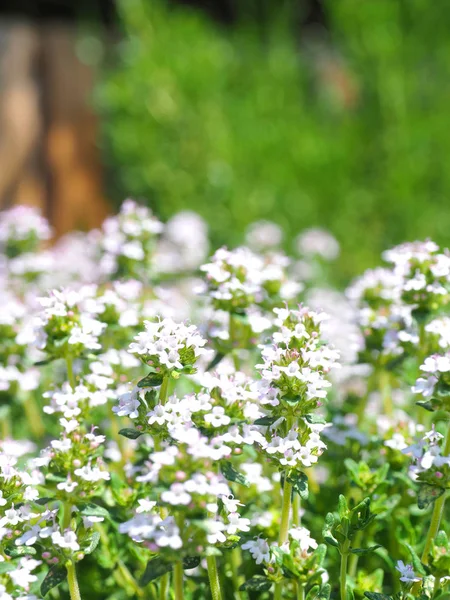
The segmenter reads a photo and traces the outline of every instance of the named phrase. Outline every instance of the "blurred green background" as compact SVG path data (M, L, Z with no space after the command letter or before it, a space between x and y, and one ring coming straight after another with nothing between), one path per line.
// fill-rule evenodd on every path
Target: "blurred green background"
M234 21L225 24L200 9L159 0L123 0L118 2L120 38L108 60L95 97L103 122L103 149L108 168L108 190L117 203L126 196L145 198L159 215L166 217L181 209L195 209L209 221L214 244L240 244L246 225L257 219L271 219L285 229L287 249L291 249L293 236L308 226L329 228L343 246L336 270L338 280L344 281L379 261L382 249L402 241L430 237L447 244L450 224L450 171L447 167L450 146L450 11L447 3L424 0L325 0L321 4L323 22L300 28L302 2L263 2L263 17L258 2L236 3Z

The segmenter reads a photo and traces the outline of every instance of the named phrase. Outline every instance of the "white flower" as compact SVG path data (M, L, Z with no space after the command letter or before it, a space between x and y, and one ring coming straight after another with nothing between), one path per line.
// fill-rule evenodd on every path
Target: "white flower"
M175 483L171 485L170 490L162 492L161 496L161 500L168 503L172 505L188 505L191 501L191 496L186 492L183 483Z
M225 413L225 409L219 406L215 406L210 413L205 415L204 420L209 423L214 427L219 427L223 425L228 425L231 420Z
M242 549L249 550L252 556L255 560L257 565L263 562L269 563L272 562L270 554L270 549L269 545L266 540L260 538L255 539L257 540L251 540L247 542L242 545Z
M398 570L401 576L399 580L408 583L412 583L420 581L421 579L415 576L414 570L412 564L405 564L402 560L398 560L395 569Z
M119 398L119 404L112 409L114 413L121 417L126 416L132 419L138 418L139 414L138 410L141 403L138 397L139 392L139 388L136 387L129 391L123 394Z
M240 531L246 532L250 530L250 521L248 518L244 518L240 517L238 513L234 512L229 514L228 517L229 523L226 530L229 535L233 535Z
M62 548L69 549L75 552L79 551L80 547L77 541L77 537L75 532L67 528L62 535L59 531L53 532L51 536L53 543L58 546Z
M139 506L136 510L137 513L149 512L156 506L156 502L154 501L150 501L149 499L145 498L143 499L139 499L138 502Z
M318 546L317 541L310 537L310 531L304 527L294 527L289 530L289 534L292 538L298 542L301 550L306 552L309 548L316 549Z
M226 527L224 523L221 521L210 520L206 520L204 523L207 528L207 540L209 544L223 543L226 541L226 537L223 533Z

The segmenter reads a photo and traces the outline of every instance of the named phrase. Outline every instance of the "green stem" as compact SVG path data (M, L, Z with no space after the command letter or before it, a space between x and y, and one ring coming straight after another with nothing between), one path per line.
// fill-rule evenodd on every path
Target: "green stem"
M70 385L72 388L72 390L75 390L76 384L75 378L73 370L73 361L72 357L68 354L66 356L66 365L68 378Z
M32 434L34 438L38 440L42 438L45 432L45 428L42 419L39 406L38 406L36 397L32 394L26 394L23 398L22 405Z
M300 526L301 522L301 518L300 513L301 507L300 496L296 493L295 492L293 497L292 512L292 519L293 525L297 527Z
M184 595L183 590L183 564L180 560L174 564L174 584L175 600L183 600Z
M389 416L392 416L393 412L392 394L392 390L390 382L390 376L388 372L383 369L380 374L380 390L381 394L384 413Z
M81 596L80 593L76 574L75 565L71 562L66 565L67 567L67 577L69 589L70 597L71 600L81 600Z
M240 586L244 583L245 579L243 576L239 575L239 573L242 563L242 557L240 548L238 546L229 552L230 558L230 563L232 576L232 580L234 589L234 596L235 600L241 600L242 596L240 592Z
M212 600L222 600L221 588L220 587L220 582L218 574L217 565L215 556L208 556L206 557L208 576L210 585Z
M239 360L237 355L235 346L236 340L236 325L235 318L231 312L229 315L229 340L231 349L231 353L235 370L238 371L239 369Z
M283 545L288 539L289 522L290 518L291 504L292 486L285 477L283 490L283 494L282 511L280 528L279 535L279 546Z
M296 588L297 596L297 600L304 600L305 596L305 589L303 585L297 581L296 582Z
M428 565L428 556L433 542L439 530L440 524L444 510L446 498L446 491L435 501L430 525L427 535L424 548L421 559L424 564ZM450 424L448 424L445 442L442 455L447 457L450 453Z
M344 544L341 555L340 576L340 596L341 600L346 600L346 584L347 570L348 554L348 550L350 546L350 542L346 541Z
M167 600L168 596L169 580L169 573L166 573L160 577L160 579L159 600Z
M167 399L168 393L169 377L165 376L163 379L160 389L159 398L159 404L164 405Z
M359 558L358 554L350 554L348 575L353 578L355 577L357 572L358 558ZM359 530L356 534L352 545L354 548L358 548L361 546L363 538L363 530Z
M288 482L286 476L284 479L283 495L282 508L281 520L278 543L281 547L288 539L289 523L290 519L291 505L292 485ZM280 600L282 597L283 582L279 582L275 584L274 596L274 600Z

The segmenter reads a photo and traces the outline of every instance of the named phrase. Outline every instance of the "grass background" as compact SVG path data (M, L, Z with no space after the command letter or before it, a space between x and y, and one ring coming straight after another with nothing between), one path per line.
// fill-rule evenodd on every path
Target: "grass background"
M327 227L343 246L334 277L342 283L369 266L379 263L381 250L400 241L431 237L448 244L450 221L449 201L450 195L450 13L442 2L423 0L324 0L323 7L326 25L299 29L295 15L296 3L271 3L262 28L245 10L232 26L224 26L198 10L157 0L120 0L119 6L121 37L105 67L95 99L103 117L103 143L110 193L117 203L126 196L145 198L158 214L165 218L181 209L195 209L208 220L215 244L242 242L244 228L255 219L271 219L285 228L287 250L298 231L309 226Z

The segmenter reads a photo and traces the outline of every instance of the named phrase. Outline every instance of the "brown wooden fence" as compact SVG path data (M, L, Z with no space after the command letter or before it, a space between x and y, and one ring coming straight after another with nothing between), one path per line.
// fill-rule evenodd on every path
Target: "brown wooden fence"
M108 212L108 204L103 193L101 162L97 144L98 122L91 105L91 97L96 71L80 62L76 54L76 28L69 24L52 24L41 25L15 21L2 21L0 25L0 208L20 203L41 207L44 213L51 221L58 235L77 227L85 229L98 226Z

